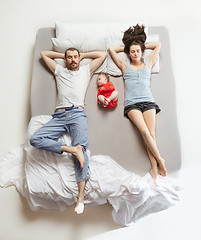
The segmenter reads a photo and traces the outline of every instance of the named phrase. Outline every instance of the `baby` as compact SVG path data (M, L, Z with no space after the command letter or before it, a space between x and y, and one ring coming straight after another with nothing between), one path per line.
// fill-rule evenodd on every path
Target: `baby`
M98 87L97 99L98 103L103 105L103 107L110 108L115 107L118 101L118 93L115 89L113 83L109 81L109 75L105 73L100 73L97 78L97 84L99 88Z

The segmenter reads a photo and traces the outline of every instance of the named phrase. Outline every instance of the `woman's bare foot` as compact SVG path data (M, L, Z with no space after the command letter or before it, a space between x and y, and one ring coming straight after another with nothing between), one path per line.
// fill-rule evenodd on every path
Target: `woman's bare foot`
M75 148L75 152L73 154L78 160L80 163L80 167L83 168L84 166L85 159L84 156L83 152L82 147L81 145L78 145L73 148Z
M162 157L159 163L158 161L159 167L159 172L161 176L166 176L167 174L167 170L165 166L165 161Z
M77 203L74 209L74 212L78 214L82 214L84 211L84 205L83 201L85 200L81 199L78 198Z
M154 183L157 187L158 186L157 181L158 172L157 169L152 169L151 168L150 173L153 178Z

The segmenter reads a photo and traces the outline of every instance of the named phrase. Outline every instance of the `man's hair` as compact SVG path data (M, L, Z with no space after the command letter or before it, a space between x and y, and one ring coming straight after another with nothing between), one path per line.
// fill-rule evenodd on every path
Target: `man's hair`
M106 73L102 72L98 74L101 75L105 75L106 78L109 83L110 79L110 78L108 74Z
M129 54L130 48L133 45L140 45L142 52L144 52L145 48L145 44L144 44L146 40L146 33L144 31L145 26L144 25L140 26L138 23L136 26L131 27L124 32L124 37L123 35L122 42L123 42L125 46L124 51L127 54Z
M73 47L69 47L71 48L66 49L65 54L65 59L67 56L67 51L77 51L79 56L80 54L79 50Z

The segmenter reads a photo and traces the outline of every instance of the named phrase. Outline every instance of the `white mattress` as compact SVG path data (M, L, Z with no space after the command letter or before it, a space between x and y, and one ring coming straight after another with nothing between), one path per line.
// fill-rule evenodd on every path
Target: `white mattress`
M124 102L124 83L122 77L111 77L111 81L113 82L116 89L119 93L119 99L117 107L112 110L101 109L97 102L97 86L96 81L97 75L93 75L87 91L85 102L85 109L87 113L89 134L89 145L92 155L109 155L122 166L126 169L134 172L142 176L150 170L150 165L143 140L137 129L131 122L123 116ZM181 165L181 155L180 138L177 120L176 98L175 87L175 80L172 69L170 51L170 46L168 30L162 26L152 27L154 26L148 26L149 36L157 34L162 44L160 54L160 70L158 74L152 74L151 79L151 88L156 102L162 110L156 117L156 139L161 156L166 160L166 166L169 174L176 175ZM52 45L51 38L56 36L55 32L55 28L42 28L37 31L34 55L31 94L31 116L44 115L49 115L53 114L55 108L57 91L54 78L43 62L40 57L40 51L46 49L52 49ZM119 149L118 153L115 149Z

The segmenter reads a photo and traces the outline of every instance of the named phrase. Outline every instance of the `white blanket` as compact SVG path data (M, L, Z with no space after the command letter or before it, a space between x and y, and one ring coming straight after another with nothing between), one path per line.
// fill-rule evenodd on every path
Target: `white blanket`
M28 134L26 143L20 146L15 150L8 154L0 163L0 187L7 187L12 185L16 186L17 190L26 198L30 207L33 211L45 209L49 210L54 209L64 210L68 206L75 204L78 193L78 187L75 179L73 159L70 154L64 154L60 155L45 151L36 149L29 144L29 138L37 129L51 119L51 116L38 116L31 119L28 129ZM122 225L127 225L146 215L166 209L176 203L179 199L178 195L179 187L175 179L171 179L167 177L158 176L158 187L154 185L151 175L148 173L143 177L138 176L133 173L127 171L108 156L99 155L95 156L90 156L89 150L88 152L90 163L91 178L87 182L85 190L85 204L104 204L108 201L113 207L113 217L116 222ZM69 144L71 143L69 135L63 135L62 140Z

